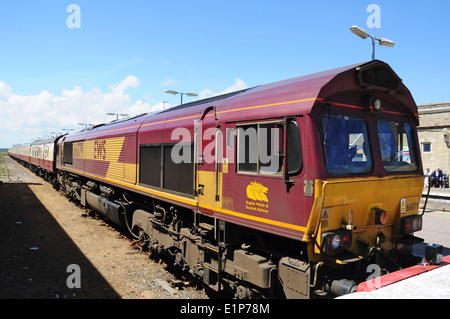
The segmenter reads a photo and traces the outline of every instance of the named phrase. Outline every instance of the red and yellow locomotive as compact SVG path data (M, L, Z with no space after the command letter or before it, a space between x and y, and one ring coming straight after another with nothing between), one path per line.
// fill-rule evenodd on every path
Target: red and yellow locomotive
M160 112L105 124L77 133L63 136L55 142L55 159L58 185L84 205L95 209L126 229L150 249L172 255L176 264L216 290L232 290L237 298L266 297L308 298L317 293L338 295L353 292L358 283L365 280L367 266L375 263L382 273L415 261L411 254L411 246L421 240L411 234L420 230L422 221L418 206L423 187L423 177L416 128L418 121L417 107L410 93L401 80L386 63L375 60L369 62L256 87L182 105Z

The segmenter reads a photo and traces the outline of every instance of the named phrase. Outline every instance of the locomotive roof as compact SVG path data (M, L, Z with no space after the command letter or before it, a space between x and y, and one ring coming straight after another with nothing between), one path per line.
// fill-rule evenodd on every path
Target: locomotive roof
M132 131L137 129L145 118L151 115L148 113L144 113L133 117L110 121L112 122L98 124L93 127L86 128L80 131L64 135L60 137L66 137L65 141L74 141L86 138L91 138L96 136L105 132L112 132L117 131L125 133L127 130Z
M60 136L54 137L49 138L45 139L37 140L29 144L32 146L37 145L39 145L46 144L55 142L61 135L62 136L61 134Z
M232 92L214 96L211 97L183 104L173 107L169 109L158 112L159 114L168 112L187 108L192 107L198 105L209 103L220 100L229 98L247 91L251 89L252 88L247 88L249 89L244 89Z
M258 118L267 118L300 114L309 114L317 103L324 101L335 93L364 88L382 94L395 94L395 98L402 102L405 112L411 116L418 123L417 106L408 90L394 71L384 62L377 60L347 66L307 75L224 94L176 106L170 109L148 114L142 114L135 117L103 124L67 136L67 141L85 138L91 138L103 133L135 131L139 129L141 125L149 125L156 123L172 122L176 119L198 119L206 109L214 105L217 116L223 121L241 121Z
M274 111L280 113L283 107L283 114L290 113L289 107L295 104L291 115L298 114L309 114L317 102L325 99L335 93L347 90L366 88L381 94L396 94L396 98L401 101L406 108L405 111L413 117L418 125L417 107L409 91L404 85L402 81L387 63L377 60L365 62L338 68L254 87L177 106L159 113L153 118L149 117L145 122L159 121L163 117L156 116L175 112L171 117L184 116L190 112L201 115L207 106L215 106L218 114L226 121L245 116L244 111L250 116L255 114L252 110L260 113L265 116L270 116L269 113L262 114L265 110L265 106L279 106ZM235 110L241 112L231 112Z
M329 81L328 77L333 77L338 74L342 72L360 65L361 64L357 64L349 66L338 68L307 75L297 77L268 84L253 87L224 94L179 105L169 109L159 112L158 114L182 110L185 109L200 105L210 104L214 102L226 99L229 99L235 96L241 97L247 95L243 93L253 94L260 92L294 84L298 85L303 82L306 82L316 80L314 87L310 86L309 85L309 89L318 88L320 89L324 84Z

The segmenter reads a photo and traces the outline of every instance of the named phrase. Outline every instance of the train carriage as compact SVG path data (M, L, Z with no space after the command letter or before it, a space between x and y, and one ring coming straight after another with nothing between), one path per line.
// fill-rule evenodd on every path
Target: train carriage
M376 60L368 62L239 91L186 104L161 112L113 122L59 138L55 143L56 168L60 187L84 205L95 209L126 229L149 249L172 256L176 264L216 290L232 290L238 298L261 297L307 298L318 293L340 294L349 293L367 276L366 267L375 263L384 272L415 262L410 247L420 241L413 233L420 230L422 221L419 209L423 180L416 128L418 124L417 107L410 93L395 72L384 62Z
M30 144L25 144L20 147L19 148L19 157L21 161L27 165L30 163L31 149L31 148Z
M29 166L30 169L38 175L49 181L52 185L55 181L56 172L55 159L55 144L59 137L52 137L43 140L39 140L32 143L28 146L29 152L29 159L25 160Z
M22 145L17 145L10 149L8 151L9 156L13 158L17 161L26 166L30 163L30 144L26 144Z
M16 159L20 158L19 157L19 148L18 146L14 146L9 149L8 150L8 155L13 158Z
M36 141L38 142L34 142L31 144L31 148L30 163L32 168L37 169L43 167L43 157L44 153L43 151L44 145L42 141Z

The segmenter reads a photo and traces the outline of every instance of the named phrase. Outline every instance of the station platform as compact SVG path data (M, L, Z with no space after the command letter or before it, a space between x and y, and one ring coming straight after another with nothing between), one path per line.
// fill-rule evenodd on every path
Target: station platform
M450 188L431 188L430 191L429 196L438 197L445 197L449 199L450 199ZM422 195L423 194L425 197L428 191L428 188L424 188Z
M337 299L450 299L450 256L446 256L442 259L442 263L438 265L426 264L418 265L382 276L369 282L363 283L358 286L357 292L340 297Z
M19 165L12 159L8 156L3 156L4 163L3 167L5 172L0 176L0 183L15 183L36 184L41 184L32 172L27 169L20 165Z

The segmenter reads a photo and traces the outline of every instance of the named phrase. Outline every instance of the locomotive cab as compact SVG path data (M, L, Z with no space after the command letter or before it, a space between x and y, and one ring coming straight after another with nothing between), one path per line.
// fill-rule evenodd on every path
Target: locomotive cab
M365 270L376 265L379 274L392 271L419 262L411 253L411 246L424 240L412 235L422 228L422 217L419 213L419 203L423 188L423 180L416 128L418 124L417 107L407 89L387 64L379 61L374 61L349 72L341 74L331 81L329 89L342 83L354 83L347 89L324 97L311 114L312 121L316 123L318 150L322 164L315 182L315 200L305 237L307 241L310 260L318 264L341 270L345 274L333 282L343 285L341 279L353 280L355 284L351 285L344 281L344 292L335 287L334 292L347 293L354 291L357 282L364 281L371 272Z

